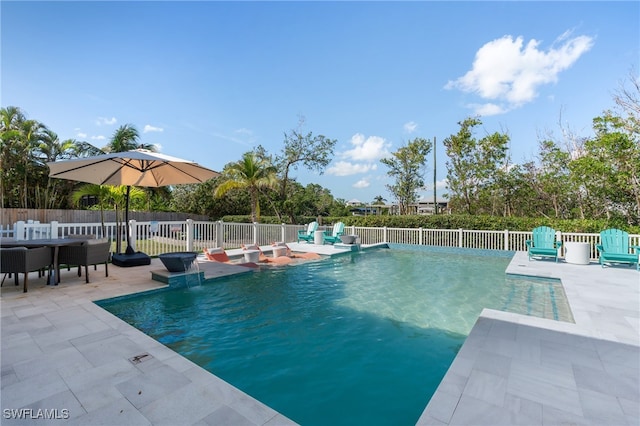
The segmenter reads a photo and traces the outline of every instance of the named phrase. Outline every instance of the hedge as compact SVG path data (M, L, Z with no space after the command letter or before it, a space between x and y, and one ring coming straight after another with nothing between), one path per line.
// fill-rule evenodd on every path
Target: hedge
M617 228L622 229L632 234L640 234L640 227L603 219L590 220L516 217L503 217L480 215L409 215L405 216L393 215L372 215L368 216L321 217L322 225L328 225L341 221L350 226L404 228L455 229L480 230L496 230L529 231L538 226L549 226L561 232L596 233L608 228ZM251 223L250 216L225 216L222 221L240 223ZM283 223L276 217L264 216L260 218L260 223L271 224L278 224ZM314 217L300 217L298 220L299 224L305 224L318 219Z

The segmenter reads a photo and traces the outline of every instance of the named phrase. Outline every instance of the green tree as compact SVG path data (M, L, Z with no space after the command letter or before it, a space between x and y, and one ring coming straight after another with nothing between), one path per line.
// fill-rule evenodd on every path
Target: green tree
M136 149L145 149L156 152L156 146L152 144L146 144L138 142L140 137L139 132L135 126L131 124L125 124L116 129L109 142L103 149L103 151L112 153L115 152L124 152Z
M450 208L463 210L470 214L476 213L482 203L495 187L495 179L501 169L505 171L509 139L508 135L497 133L488 135L479 140L473 137L473 129L483 123L477 118L468 118L459 123L460 129L457 134L449 136L443 141L448 158L447 163L447 176L450 201Z
M260 214L259 196L261 189L274 189L277 183L276 172L275 168L266 158L261 158L254 152L246 152L240 161L226 165L222 173L225 180L215 189L215 196L220 197L224 195L232 189L240 189L247 190L250 196L251 216L253 222L257 222Z
M110 199L112 187L105 185L87 184L83 184L72 193L72 201L75 206L79 206L82 204L82 200L88 197L95 197L98 203L97 204L100 210L102 233L103 238L106 234L106 230L104 220L104 209Z
M432 146L431 142L422 138L416 138L400 148L395 152L393 152L391 157L379 160L389 168L387 175L393 178L396 182L392 185L385 185L397 200L399 204L400 214L408 214L408 209L409 205L417 201L418 194L418 190L424 187L424 176L427 156L431 150Z
M67 203L67 198L74 187L75 183L71 181L59 179L53 179L48 176L48 170L47 163L62 160L70 159L77 156L79 142L74 139L69 139L61 141L56 133L46 127L39 143L35 150L35 158L39 166L38 171L39 175L36 190L40 189L42 181L46 183L46 188L42 193L38 192L35 198L35 202L38 208L57 208L66 207Z
M146 149L150 151L156 151L155 145L151 144L143 144L139 142L139 133L136 127L131 124L125 124L116 129L109 142L101 151L108 153L124 152L136 149ZM119 253L121 249L121 224L120 212L122 208L126 209L127 198L130 204L139 202L145 198L145 191L138 188L134 188L122 186L120 187L112 187L109 200L114 206L116 213L117 235L117 252Z
M294 207L292 203L288 201L287 192L288 186L291 180L290 173L295 170L301 165L307 169L322 174L327 165L331 162L334 148L338 140L328 138L323 135L315 135L311 132L303 134L300 130L304 123L304 118L301 118L297 129L284 134L284 146L281 153L275 158L274 162L277 168L280 181L279 185L278 200L275 204L277 216L282 220L281 214L289 215L291 223L294 223Z
M553 216L557 218L566 217L570 214L570 204L573 197L571 194L576 190L571 183L569 175L570 174L569 165L571 161L571 154L567 151L563 150L558 147L556 143L550 140L541 141L539 148L540 164L540 168L538 176L539 190L538 196L553 210ZM542 213L546 215L549 213L546 208Z
M8 107L0 109L0 129L2 181L2 188L3 206L29 208L35 206L35 197L38 180L42 175L42 166L38 164L35 153L47 127L35 120L27 119L22 111L16 107Z
M290 199L292 205L296 208L291 212L296 216L301 216L310 217L325 216L329 214L329 210L333 202L333 197L328 189L316 184L309 184L305 187L296 182L292 182L290 186L296 188Z
M375 197L374 196L373 204L378 205L384 205L387 200L383 197L383 196L379 195Z
M0 172L2 173L0 183L1 187L2 207L20 207L19 187L23 179L18 168L16 166L24 157L24 153L21 148L22 128L22 124L26 119L24 114L18 107L10 106L0 109Z
M578 157L570 163L573 181L579 185L579 190L586 201L580 213L583 218L588 216L626 219L629 224L635 224L640 223L640 141L637 133L628 131L627 121L607 111L603 116L594 119L594 130L597 135L593 138L585 141L582 151Z

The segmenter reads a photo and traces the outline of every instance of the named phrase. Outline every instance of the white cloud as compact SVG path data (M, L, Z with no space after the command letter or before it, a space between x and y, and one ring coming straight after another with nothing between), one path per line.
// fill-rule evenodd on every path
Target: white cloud
M94 140L105 140L106 138L106 137L102 135L99 135L95 136L91 136L91 139Z
M477 115L488 117L487 116L499 115L508 112L508 110L501 106L493 103L486 103L484 104L469 104L468 107L474 110Z
M78 132L76 135L76 137L81 138L86 138L88 135L87 134L82 132Z
M102 117L98 117L98 118L95 123L99 126L104 125L113 125L117 123L117 119L115 117L109 118Z
M363 164L353 163L345 161L339 161L327 169L326 173L330 175L341 176L346 176L363 173L377 169L377 164Z
M444 178L444 179L436 181L436 185L435 186L437 190L447 189L448 182L446 178ZM422 189L422 190L427 191L433 191L433 183L429 181Z
M539 49L539 41L532 39L524 46L523 37L518 37L514 40L510 35L488 42L477 51L472 69L463 76L446 84L445 89L457 89L467 93L473 93L493 103L473 105L477 113L484 111L487 115L503 113L523 105L535 99L541 86L557 82L559 74L570 67L585 53L590 50L594 43L594 38L585 36L570 37L571 32L566 32L555 40L551 47L545 51ZM495 102L502 104L497 106Z
M163 128L151 126L152 125L146 124L143 129L143 133L156 132L163 132L164 130Z
M404 131L407 133L412 133L417 129L418 125L418 124L412 121L405 123L403 127L404 127Z
M366 188L370 186L370 183L368 179L366 178L364 178L351 185L355 188L360 188L358 189L365 188Z
M235 131L235 133L239 134L244 135L250 136L254 134L253 133L251 130L244 128L240 128Z
M377 136L371 136L367 138L363 135L359 133L353 135L350 142L353 148L342 153L343 158L359 161L375 161L388 155L389 155L388 147L390 146L390 143L386 142L385 139Z

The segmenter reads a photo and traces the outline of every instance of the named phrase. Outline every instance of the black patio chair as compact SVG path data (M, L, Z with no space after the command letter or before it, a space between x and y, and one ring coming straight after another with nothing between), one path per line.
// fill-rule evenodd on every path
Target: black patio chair
M105 267L105 276L108 277L108 263L110 259L111 242L106 238L104 239L90 239L79 245L64 246L60 247L58 262L59 265L67 265L67 267L78 266L78 275L80 278L82 266L85 266L85 281L89 284L89 277L88 266L92 264L97 271L97 264L104 263Z
M52 251L50 247L41 247L29 249L25 247L13 247L9 248L0 248L0 273L8 274L15 273L15 285L19 286L18 273L24 273L24 279L23 292L28 292L28 276L29 272L37 271L41 271L45 268L49 268L52 263Z

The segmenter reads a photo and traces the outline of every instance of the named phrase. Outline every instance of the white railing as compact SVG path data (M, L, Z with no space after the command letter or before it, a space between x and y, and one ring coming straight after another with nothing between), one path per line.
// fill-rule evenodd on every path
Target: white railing
M13 227L7 226L6 230L4 227L4 225L0 225L0 237L13 238L14 236L14 231Z
M199 251L209 247L238 248L245 244L268 245L276 241L292 242L297 240L298 230L306 230L306 225L267 224L196 221L190 219L185 221L161 221L139 222L132 219L129 223L132 247L153 256L164 252L187 251ZM532 232L502 230L496 231L451 229L402 228L347 226L344 231L348 234L358 235L361 244L389 243L470 248L493 250L527 251L525 241L531 238ZM90 235L99 238L105 236L114 241L118 238L116 223L104 223L104 231L101 223L59 223L55 221L47 224L18 222L13 226L13 237L19 240L45 238L59 238L74 234ZM595 261L598 257L596 246L600 241L600 234L588 233L565 233L557 232L557 238L564 243L569 242L588 242L591 247L590 258ZM630 244L640 246L640 235L630 235ZM123 225L120 235L123 246L126 246L126 229ZM560 255L564 255L564 247Z

